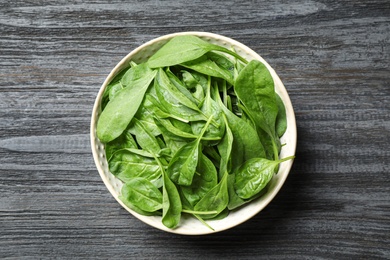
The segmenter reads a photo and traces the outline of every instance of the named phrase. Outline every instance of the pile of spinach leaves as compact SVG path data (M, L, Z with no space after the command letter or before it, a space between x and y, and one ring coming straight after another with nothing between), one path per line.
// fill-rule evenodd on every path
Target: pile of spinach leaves
M264 64L257 60L247 61L233 51L217 45L211 44L195 36L187 35L174 37L145 62L138 64L131 62L128 68L117 75L106 88L102 100L102 111L97 122L97 136L104 144L110 172L124 183L120 198L129 208L143 215L162 215L162 223L169 228L174 228L179 225L182 214L191 214L209 227L205 220L225 218L230 211L247 203L263 194L281 162L292 159L292 156L279 160L281 145L279 138L286 132L287 124L285 108L281 99L275 92L273 78Z

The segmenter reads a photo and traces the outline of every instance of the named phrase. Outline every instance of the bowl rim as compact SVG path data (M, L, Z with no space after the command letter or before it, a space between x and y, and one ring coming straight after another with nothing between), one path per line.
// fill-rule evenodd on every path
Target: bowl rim
M278 193L285 182L291 170L294 159L284 162L283 161L284 173L281 178L273 188L271 193L267 192L265 198L262 202L261 206L258 207L248 215L238 221L229 224L214 230L207 229L195 232L189 232L182 228L172 229L167 228L163 225L156 226L154 222L149 219L150 217L141 215L128 208L118 197L116 192L110 181L106 176L101 164L98 163L103 157L97 153L98 148L96 132L96 124L100 111L100 105L104 91L108 84L113 78L118 73L123 69L126 63L132 57L145 47L153 45L163 40L167 40L179 35L194 35L200 37L212 38L218 40L222 40L232 45L239 46L240 49L245 51L252 59L256 59L262 62L270 71L274 80L277 81L279 87L274 89L281 97L285 106L288 119L288 128L290 128L289 142L289 146L292 146L292 155L295 155L297 143L297 131L295 115L293 107L290 98L284 85L275 71L260 55L245 45L231 38L218 34L208 32L192 31L186 31L184 32L179 32L163 35L150 40L135 48L119 61L106 77L95 99L91 116L90 133L90 141L93 158L98 172L106 187L118 203L125 209L135 217L148 225L158 229L172 233L184 235L205 235L220 232L237 226L247 221L264 209L274 198ZM243 206L245 207L255 201Z

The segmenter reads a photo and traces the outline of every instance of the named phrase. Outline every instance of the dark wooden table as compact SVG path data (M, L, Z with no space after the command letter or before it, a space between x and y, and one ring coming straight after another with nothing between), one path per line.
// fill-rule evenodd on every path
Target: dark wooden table
M0 4L0 258L30 259L53 258L88 258L191 259L390 259L390 37L390 4L389 0L373 1L304 1L148 1L83 1L79 0L23 1L2 0ZM249 221L231 230L211 235L198 237L176 235L157 230L139 221L120 207L103 184L93 162L89 140L89 125L93 103L102 82L117 62L135 47L158 36L179 31L208 31L234 38L255 50L273 66L285 84L295 109L298 129L297 159L282 190L266 209Z

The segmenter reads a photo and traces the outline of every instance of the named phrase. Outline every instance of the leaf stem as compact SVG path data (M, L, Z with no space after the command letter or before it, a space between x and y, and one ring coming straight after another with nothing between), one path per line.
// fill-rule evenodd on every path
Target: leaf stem
M219 212L215 211L196 211L184 209L182 209L182 212L196 215L196 214L199 215L207 215L216 214Z
M240 56L240 55L233 51L226 49L223 51L226 52L228 54L229 54L243 62L244 64L248 64L248 61L244 58Z
M274 160L277 161L279 160L279 155L278 148L276 144L275 140L271 134L268 135L271 137L273 150L274 156L275 157Z
M294 155L293 155L291 156L289 156L279 160L276 160L280 163L296 158L295 157Z
M205 133L208 127L212 121L213 119L213 115L211 115L207 121L201 132L198 137L198 142L200 142L200 141L203 137L203 136Z
M200 222L213 231L215 231L215 229L214 229L208 224L199 216L197 214L193 214Z

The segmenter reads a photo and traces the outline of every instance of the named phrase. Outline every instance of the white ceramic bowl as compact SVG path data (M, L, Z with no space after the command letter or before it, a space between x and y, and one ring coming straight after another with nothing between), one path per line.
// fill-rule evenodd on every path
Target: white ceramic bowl
M287 130L281 140L286 145L282 147L280 158L296 154L295 153L297 137L295 117L292 105L287 92L282 82L276 73L266 61L251 49L244 45L232 39L220 35L203 32L181 32L167 35L154 39L144 44L132 51L118 63L108 76L101 87L94 104L91 121L90 135L92 151L94 160L99 173L103 181L110 192L122 207L123 207L138 219L156 228L170 232L179 234L192 235L199 235L213 233L225 230L241 224L258 213L271 202L283 185L288 175L294 160L290 160L281 164L277 175L272 179L267 193L258 199L231 212L225 219L219 220L208 221L215 231L210 230L210 229L193 217L182 217L179 227L174 229L170 229L164 226L161 221L161 217L153 216L144 216L137 213L128 208L122 201L118 199L122 185L121 181L117 179L110 173L105 155L104 145L99 140L96 135L96 126L101 109L101 102L103 93L107 85L114 77L118 73L128 65L131 60L137 63L145 61L159 49L164 44L173 37L179 35L195 35L211 43L234 49L239 54L248 60L257 59L264 63L270 71L273 77L276 91L280 96L285 104L287 116Z

